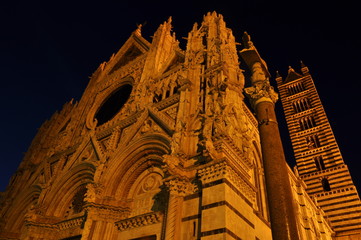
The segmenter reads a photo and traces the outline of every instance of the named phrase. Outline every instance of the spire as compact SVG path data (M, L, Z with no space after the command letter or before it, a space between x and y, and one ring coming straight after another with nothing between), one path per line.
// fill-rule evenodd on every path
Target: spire
M172 30L172 17L169 17L168 20L163 22L158 28L154 34L153 39L150 50L148 55L149 71L153 73L161 71L165 67L167 67L163 65L168 62L171 59L169 59L175 51L179 50L179 41L176 40L175 34Z

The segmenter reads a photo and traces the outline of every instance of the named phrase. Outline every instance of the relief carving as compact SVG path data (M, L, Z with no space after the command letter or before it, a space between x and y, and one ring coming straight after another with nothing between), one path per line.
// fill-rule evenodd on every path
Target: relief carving
M255 106L258 101L262 99L275 103L278 99L278 95L274 90L274 89L270 84L268 78L267 78L263 69L260 62L257 62L253 65L252 70L253 71L252 78L252 86L244 89L245 93L250 99L253 105Z
M135 228L137 228L153 224L160 223L163 218L162 214L158 212L154 212L156 213L148 213L138 216L116 222L115 224L117 227L119 231L123 231Z
M194 193L198 190L197 186L188 180L177 178L170 180L165 182L165 183L168 188L170 195L173 195L183 197Z

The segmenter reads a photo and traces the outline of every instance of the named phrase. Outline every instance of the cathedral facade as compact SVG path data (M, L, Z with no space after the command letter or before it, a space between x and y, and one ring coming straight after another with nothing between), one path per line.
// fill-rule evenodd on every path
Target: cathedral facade
M297 171L293 172L286 164L273 107L279 96L270 85L267 65L258 52L247 33L243 36L242 51L237 50L237 42L221 15L214 12L205 15L201 24L195 24L188 35L186 49L182 50L172 30L171 19L160 25L151 42L142 37L140 26L135 30L117 53L95 71L79 102L69 102L40 128L29 149L1 199L0 239L54 239L178 240L239 239L248 240L319 239L326 240L360 239L359 208L345 207L360 204L357 191L341 158L331 161L331 154L321 154L323 150L331 151L335 146L325 147L320 129L305 133L290 131L296 150L298 135L302 136L302 144L306 144L317 136L312 149L302 145L304 153L297 152ZM285 89L291 84L311 79L308 72L295 78L290 72L287 79L277 78L284 106L288 104L284 99L290 99ZM335 203L335 208L351 209L353 214L330 212L328 206L334 202L339 202L345 197L352 197L352 204ZM344 176L348 186L335 186L334 182ZM296 118L287 114L289 127L304 113ZM290 94L306 98L299 92ZM327 186L325 180L315 181L320 177L329 181ZM323 161L314 160L323 155ZM337 179L334 172L342 174ZM245 82L252 83L245 88ZM250 100L251 108L245 102Z

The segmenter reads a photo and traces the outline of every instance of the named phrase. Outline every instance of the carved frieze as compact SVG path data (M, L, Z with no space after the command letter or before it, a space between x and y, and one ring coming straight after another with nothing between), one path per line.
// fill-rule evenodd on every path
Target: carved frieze
M184 179L177 178L166 181L165 183L168 188L170 195L173 195L182 197L195 193L198 189L196 185L192 183L187 179Z
M86 218L83 213L83 215L61 221L55 222L44 221L44 219L37 219L36 221L29 219L25 220L25 225L28 231L29 236L45 238L46 239L55 239L64 238L80 234L82 230L82 227Z
M160 212L151 212L153 213L148 213L137 216L119 221L115 223L119 231L123 231L135 228L137 228L145 226L154 224L162 222L163 216Z
M129 217L130 213L130 209L127 207L119 207L102 204L89 203L85 206L88 212L88 217L94 220L106 221L107 222L112 222Z

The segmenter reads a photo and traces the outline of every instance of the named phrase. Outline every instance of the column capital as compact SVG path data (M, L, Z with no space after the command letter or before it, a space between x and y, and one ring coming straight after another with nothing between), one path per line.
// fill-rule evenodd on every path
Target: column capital
M183 197L194 193L198 190L197 186L192 183L188 180L184 179L176 178L165 182L165 183L169 190L170 195L173 195Z
M256 108L257 104L263 102L270 102L274 104L278 99L278 95L274 90L274 89L270 84L268 79L265 79L267 80L254 82L253 86L244 89L246 95L250 100L253 107L254 108Z

